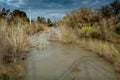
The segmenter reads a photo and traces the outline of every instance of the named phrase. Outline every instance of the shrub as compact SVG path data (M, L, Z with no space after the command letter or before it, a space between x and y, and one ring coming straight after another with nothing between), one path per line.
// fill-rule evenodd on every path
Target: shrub
M23 62L22 64L12 64L4 65L0 65L0 80L23 80L25 75L26 74L24 70L25 70L25 66L23 66Z
M120 35L120 25L115 28L115 32Z
M35 33L39 33L37 32L41 31L41 27L37 22L35 25Z
M20 24L16 25L12 25L10 26L4 25L6 26L0 26L0 34L1 32L0 37L0 45L1 43L0 48L1 48L0 51L0 55L2 59L3 57L3 60L5 63L10 62L15 62L22 56L24 55L22 54L25 50L26 49L27 41L26 28L25 30L24 25Z
M89 50L93 50L91 51L95 52L100 56L111 62L115 62L116 57L120 55L118 55L119 52L118 51L114 46L114 45L107 42L104 42L100 40L86 39L88 40L84 39L81 39L80 44L81 42L82 47L84 47Z
M93 27L89 26L85 26L85 27L80 28L82 29L78 29L78 31L80 34L81 35L84 37L88 37L91 36L92 32L94 31Z
M72 30L64 29L64 30L62 34L62 41L66 43L72 43L72 42L74 38L74 32L73 34Z

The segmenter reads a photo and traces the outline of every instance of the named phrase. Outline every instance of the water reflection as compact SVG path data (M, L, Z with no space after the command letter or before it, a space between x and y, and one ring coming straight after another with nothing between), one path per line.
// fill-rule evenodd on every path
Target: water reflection
M28 60L28 79L31 80L35 79L36 80L40 80L38 79L45 80L81 80L79 79L86 80L90 80L88 79L95 80L104 80L102 79L109 80L117 80L117 77L114 71L114 69L112 65L106 62L102 59L98 57L92 53L88 51L85 51L81 49L77 46L73 45L69 45L53 42L52 41L46 49L40 49L36 50L36 48L32 50L31 55L31 56ZM83 57L83 56L87 56L88 57ZM100 79L97 79L98 78Z
M28 58L26 62L27 62L27 80L117 80L118 78L117 74L114 71L114 69L112 65L106 62L102 59L92 52L86 51L80 48L80 47L73 44L65 44L54 42L49 42L46 39L48 38L44 38L46 42L48 42L48 45L43 47L39 47L40 45L32 49L30 53L30 57ZM31 39L31 42L34 46L36 41L37 40L38 42L42 42L42 40L37 39ZM45 33L41 33L44 35L40 35L40 39L41 38L43 39L42 37L47 36ZM35 37L35 38L39 38L39 37ZM44 39L43 41L44 44Z

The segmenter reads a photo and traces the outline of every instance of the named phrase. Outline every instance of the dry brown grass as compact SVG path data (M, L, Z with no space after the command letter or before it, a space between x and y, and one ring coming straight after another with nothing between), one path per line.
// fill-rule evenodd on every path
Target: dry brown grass
M100 40L97 40L89 39L90 40L86 39L88 40L82 39L81 38L80 43L81 47L83 47L96 53L101 57L102 57L106 60L114 64L114 67L117 72L120 72L120 56L119 52L116 48L112 43L105 42Z
M28 40L27 39L28 35L26 34L29 28L26 26L29 26L29 24L25 23L23 25L21 21L19 24L12 24L12 22L9 26L8 23L6 21L2 20L1 22L0 20L0 79L5 80L18 80L20 78L24 75L25 75L25 66L23 61L23 57L25 59L26 54L25 53L27 49L28 51L28 42L27 44Z
M26 34L27 28L25 27L26 26L20 23L18 24L14 24L8 25L6 21L2 20L4 21L0 21L0 79L5 80L17 80L17 78L19 78L24 75L25 71L24 73L23 62L21 63L23 64L20 63L25 55L26 54L24 54L27 48L27 38L28 36ZM7 64L10 63L12 64Z
M1 32L0 37L0 45L1 43L0 48L0 57L3 58L3 63L4 61L7 62L15 62L20 58L22 58L20 57L24 54L21 54L25 51L26 47L27 39L26 30L24 26L25 25L20 24L14 25L7 25L7 23L5 22L0 23L2 24L0 27L0 34ZM6 25L3 25L4 24Z
M72 43L74 40L75 36L71 29L65 28L63 28L62 33L61 41L65 43Z
M104 42L100 40L94 40L90 39L88 40L82 39L80 42L80 45L81 43L82 47L85 47L87 49L97 53L99 56L103 57L107 60L111 62L114 62L116 57L120 54L119 53L117 49L116 49L112 43Z
M120 73L120 56L116 58L114 65L116 71Z

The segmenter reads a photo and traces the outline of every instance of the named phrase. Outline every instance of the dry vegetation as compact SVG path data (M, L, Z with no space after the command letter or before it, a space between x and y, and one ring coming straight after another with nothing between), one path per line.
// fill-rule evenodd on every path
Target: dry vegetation
M3 58L3 62L4 60L6 64L6 62L16 62L17 59L19 59L18 56L20 57L20 56L24 54L21 54L25 51L27 43L27 37L25 27L21 24L13 25L15 24L9 25L8 26L6 22L2 22L0 27L0 34L1 32L0 37L1 42L0 40L0 42L1 46L0 44L1 48L0 53ZM6 25L2 25L3 23ZM8 61L7 60L8 58Z
M73 30L64 29L64 31L62 33L62 40L61 38L62 42L67 43L72 43L73 39L74 39L74 35L72 31Z
M20 78L20 76L24 75L24 67L23 69L24 65L23 65L24 63L23 61L26 57L26 51L28 51L28 39L27 41L28 35L26 33L27 29L28 28L24 26L26 25L20 23L16 24L10 24L9 26L6 20L1 20L0 23L0 79L5 80L11 80L9 79L17 80L15 79ZM16 75L17 74L19 75Z
M120 72L120 54L114 45L114 43L120 43L120 2L118 1L117 1L112 2L112 3L102 7L98 10L96 10L88 8L84 8L79 10L73 11L69 13L65 16L63 20L58 21L58 25L63 27L64 28L62 32L63 34L63 38L62 38L64 42L69 43L76 43L83 47L87 49L95 52L100 56L104 58L110 62L112 62L115 66L115 70L119 72Z
M0 11L0 80L22 80L21 77L24 76L25 72L24 70L25 68L24 60L25 60L27 56L27 52L29 52L30 43L29 45L28 41L28 37L35 34L44 29L43 26L45 26L44 24L32 21L31 26L29 23L29 19L27 17L26 13L23 11L17 10L13 10L15 11L9 12L11 11L4 8Z

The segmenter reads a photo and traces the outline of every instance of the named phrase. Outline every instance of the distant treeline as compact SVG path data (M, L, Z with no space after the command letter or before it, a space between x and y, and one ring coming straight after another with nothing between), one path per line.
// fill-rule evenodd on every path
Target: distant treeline
M14 23L18 23L22 21L23 22L29 22L30 20L27 16L27 14L25 12L18 9L16 9L13 11L12 12L8 9L2 8L4 9L0 10L0 21L3 19L8 21L8 23L12 23L10 22ZM37 21L36 20L32 20L32 22L36 22L35 21L39 23L43 24L47 24L49 26L53 26L54 24L49 18L46 20L47 19L41 16L38 16L37 19Z
M29 19L24 11L18 10L17 9L13 11L12 12L8 9L3 8L0 12L0 20L5 19L3 20L7 20L10 24L10 22L18 23L19 21L20 18L21 20L21 21L25 22L29 22Z

